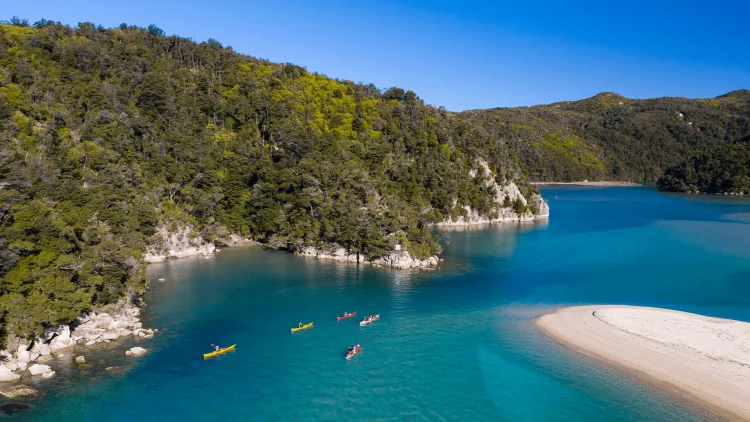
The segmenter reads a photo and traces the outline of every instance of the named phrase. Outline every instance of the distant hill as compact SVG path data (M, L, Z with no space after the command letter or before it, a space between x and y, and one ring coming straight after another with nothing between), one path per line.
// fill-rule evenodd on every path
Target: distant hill
M510 155L516 159L525 175L532 181L618 180L637 181L658 179L667 168L681 164L684 160L745 138L750 134L750 90L739 90L711 99L661 98L641 100L632 100L613 93L603 93L584 100L529 107L467 111L463 113L472 126L479 128L490 138L507 146Z

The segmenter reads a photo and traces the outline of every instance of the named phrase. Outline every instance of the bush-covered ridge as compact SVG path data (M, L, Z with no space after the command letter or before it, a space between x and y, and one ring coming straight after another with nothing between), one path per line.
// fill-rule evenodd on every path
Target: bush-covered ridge
M194 235L213 240L234 232L277 246L327 245L335 243L369 257L390 251L397 242L419 259L441 252L431 232L432 223L466 212L462 206L489 213L496 192L468 175L484 159L500 184L521 176L506 147L468 124L466 117L425 105L413 92L393 87L383 92L372 85L335 80L294 65L273 63L239 54L213 40L203 43L165 35L157 27L107 29L84 23L75 28L49 22L0 26L0 297L4 330L22 335L39 334L44 327L74 319L83 310L115 301L128 292L135 296L145 289L142 254L155 240L156 227L195 227Z
M724 145L750 136L750 90L739 90L711 99L663 98L640 100L628 99L613 93L603 93L584 100L529 107L469 111L464 113L473 127L479 127L490 137L506 144L510 156L516 159L525 175L532 181L567 181L594 180L649 181L657 180L665 170L695 156L711 152Z

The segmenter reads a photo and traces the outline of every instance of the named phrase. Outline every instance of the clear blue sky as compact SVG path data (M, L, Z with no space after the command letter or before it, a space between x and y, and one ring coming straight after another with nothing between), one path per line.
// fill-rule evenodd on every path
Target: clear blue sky
M454 110L539 104L584 98L608 90L633 98L664 96L713 97L739 88L750 88L750 33L748 29L750 1L617 1L566 2L557 0L497 2L483 1L303 1L208 1L138 0L118 1L42 0L38 1L0 0L1 20L16 15L32 22L44 18L72 25L86 21L110 27L125 23L143 26L154 23L168 33L203 41L213 37L239 52L280 62L291 62L332 77L373 83L379 87L397 86L414 91L428 103Z

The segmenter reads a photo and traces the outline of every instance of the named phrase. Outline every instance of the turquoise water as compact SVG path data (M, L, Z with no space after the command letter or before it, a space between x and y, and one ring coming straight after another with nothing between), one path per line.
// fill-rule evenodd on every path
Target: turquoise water
M553 308L571 304L616 303L658 306L750 321L750 200L669 195L644 188L550 188L543 191L553 210L549 223L513 224L449 232L441 269L433 271L403 271L310 260L254 247L226 249L210 259L188 258L150 266L149 278L166 277L167 283L154 283L144 314L146 325L162 330L154 339L144 342L150 353L138 360L121 357L124 345L96 353L87 374L74 365L63 365L53 383L38 383L48 394L19 418L44 421L266 420L271 421L329 420L496 420L663 421L713 420L712 416L617 371L597 364L554 343L537 332L530 320ZM357 318L336 322L336 316L355 309L360 314L382 313L381 320L361 328ZM212 344L237 344L237 351L205 362L201 356ZM361 343L364 350L350 361L344 360L346 345ZM132 369L120 374L104 373L103 365L131 365ZM289 327L314 320L315 328L291 335Z

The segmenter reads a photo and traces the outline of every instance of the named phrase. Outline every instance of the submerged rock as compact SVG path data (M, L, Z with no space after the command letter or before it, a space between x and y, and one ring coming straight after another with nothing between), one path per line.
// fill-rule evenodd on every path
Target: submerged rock
M104 368L106 369L104 370L111 373L122 373L127 371L132 368L130 367L132 366L112 366Z
M6 388L0 389L0 395L7 398L11 399L20 398L38 398L42 396L41 392L31 387L21 384L16 385L12 386Z
M42 376L45 380L46 379L50 378L54 376L56 372L54 371L50 371L42 374Z
M27 404L19 403L8 403L6 404L0 405L0 413L1 413L7 416L11 416L27 410L31 408L31 406Z
M83 356L78 356L75 358L75 362L78 363L85 363L85 357Z

